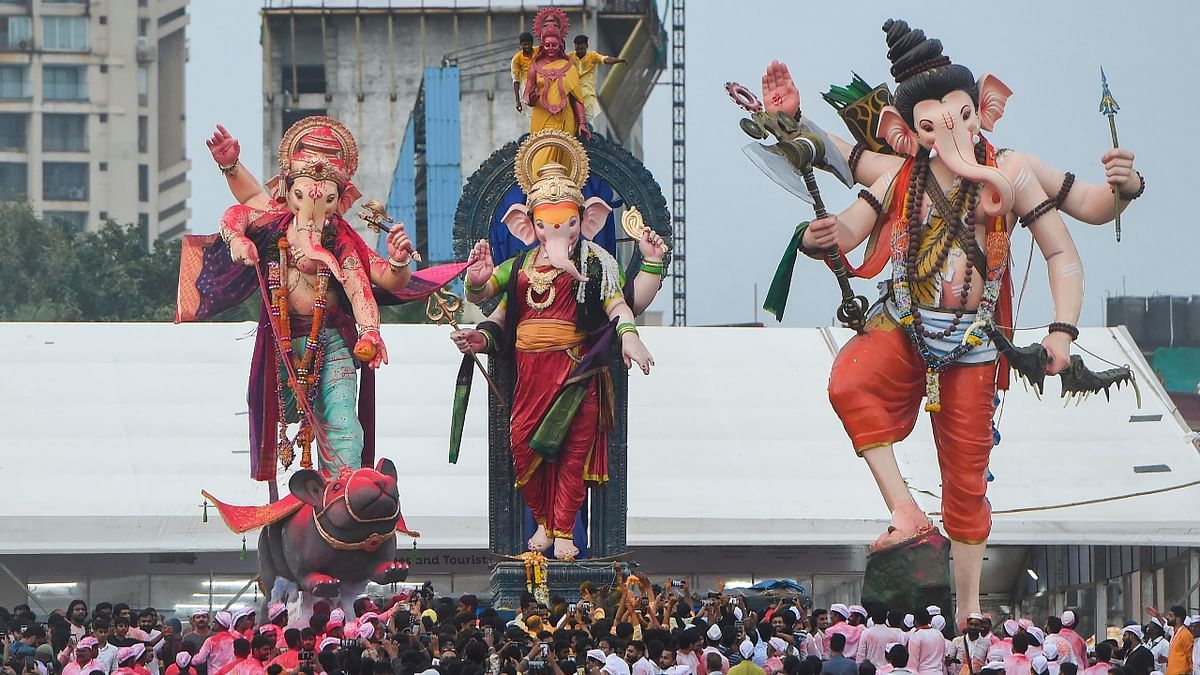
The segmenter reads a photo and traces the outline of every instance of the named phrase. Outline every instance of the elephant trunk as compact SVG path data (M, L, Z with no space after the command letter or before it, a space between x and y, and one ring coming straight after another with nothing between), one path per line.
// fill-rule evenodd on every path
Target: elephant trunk
M947 134L949 143L941 143L941 137L934 147L938 155L952 172L968 180L981 183L980 205L986 215L992 217L1008 212L1012 209L1015 198L1015 187L998 168L978 164L975 158L973 147L966 136L968 132L964 125L952 130Z
M550 263L555 267L566 272L575 279L581 281L586 281L586 279L580 272L576 266L570 259L569 255L570 243L566 238L560 239L547 239L544 244L545 250Z
M320 209L314 209L312 205L306 202L302 204L296 217L297 235L294 244L298 253L308 258L324 264L329 268L333 276L341 282L345 283L345 276L340 264L335 256L321 244L322 231L328 213Z

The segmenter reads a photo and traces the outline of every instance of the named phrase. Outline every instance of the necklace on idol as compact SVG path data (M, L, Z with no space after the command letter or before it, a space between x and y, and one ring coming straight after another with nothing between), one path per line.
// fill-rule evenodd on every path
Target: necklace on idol
M288 299L289 288L284 276L292 265L288 259L289 243L285 235L277 240L278 257L268 262L268 285L271 295L270 312L274 330L279 337L280 348L276 350L276 369L282 369L282 359L289 359L295 367L296 378L293 393L297 398L303 396L313 405L324 355L324 342L320 337L325 321L328 285L331 272L327 266L320 265L317 272L317 283L314 289L314 308L311 326L303 352L298 358L293 352ZM278 403L278 443L280 462L285 469L289 468L294 458L296 444L302 448L301 468L312 469L311 445L316 435L302 416L295 438L289 438L287 431L288 424L285 407L283 378L276 375L276 396Z
M528 256L523 270L528 280L528 285L526 293L526 302L529 307L540 313L552 305L556 296L555 280L562 270L557 268L544 272L537 270L534 262L538 256L536 254ZM534 299L534 293L546 296L540 301Z

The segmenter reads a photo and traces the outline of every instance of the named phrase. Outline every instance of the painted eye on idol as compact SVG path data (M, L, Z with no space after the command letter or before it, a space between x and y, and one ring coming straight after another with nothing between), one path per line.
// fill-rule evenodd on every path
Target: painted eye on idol
M964 106L961 112L963 121L967 121L970 119L972 112L971 108L968 106Z
M296 199L303 199L303 193L300 189L296 189L293 193Z
M934 130L933 124L928 121L924 120L920 123L920 127L923 131L932 133Z

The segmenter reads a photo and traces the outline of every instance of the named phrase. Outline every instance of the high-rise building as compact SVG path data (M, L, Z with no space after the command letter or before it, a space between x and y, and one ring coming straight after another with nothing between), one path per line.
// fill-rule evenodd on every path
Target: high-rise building
M185 154L184 83L186 52L187 0L0 0L0 199L27 201L45 218L62 220L81 230L93 230L107 220L139 224L149 241L176 237L184 232L189 214L189 162Z

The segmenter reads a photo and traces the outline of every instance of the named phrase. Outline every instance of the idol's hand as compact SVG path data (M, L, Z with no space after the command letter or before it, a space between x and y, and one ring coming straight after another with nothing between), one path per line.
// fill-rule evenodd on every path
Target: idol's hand
M257 250L255 245L248 237L243 234L236 234L229 242L230 254L233 261L248 266L256 266L259 260Z
M655 232L651 228L647 227L644 232L642 237L639 241L639 249L643 260L656 261L662 261L666 253L666 247L661 237Z
M205 142L215 162L220 166L228 166L238 162L240 155L240 143L219 123L216 130L210 139Z
M1064 332L1056 331L1048 334L1041 342L1042 346L1046 349L1050 357L1050 361L1046 368L1046 374L1051 375L1057 374L1069 365L1071 336Z
M413 248L410 237L406 233L404 224L401 222L396 222L391 228L386 240L387 247L389 258L399 264L403 264L410 260L412 256Z
M637 363L643 373L648 375L651 368L654 364L653 358L644 344L636 333L628 332L622 338L622 352L626 368L630 368L633 363Z
M467 261L467 279L470 284L476 287L481 287L488 282L492 275L494 266L489 243L485 240L481 240L472 248Z
M837 236L839 221L836 216L831 215L811 222L806 230L802 240L803 247L808 250L824 250L838 246Z
M1135 171L1133 163L1135 154L1131 151L1123 148L1115 148L1106 151L1101 158L1101 162L1105 170L1106 179L1109 185L1114 186L1121 192L1128 194L1133 194L1141 188L1141 181Z
M464 329L451 333L450 338L462 354L474 354L483 352L487 346L487 341L482 332L474 329Z
M368 362L368 366L373 369L377 369L382 365L386 365L388 361L388 357L386 348L378 329L372 329L364 332L361 336L359 341L367 343L374 347L375 351L374 357Z
M779 111L793 117L800 108L800 94L786 65L778 61L772 61L762 79L762 99L765 110L769 113Z
M586 124L580 124L578 132L578 136L584 141L591 141L593 136L592 132Z

